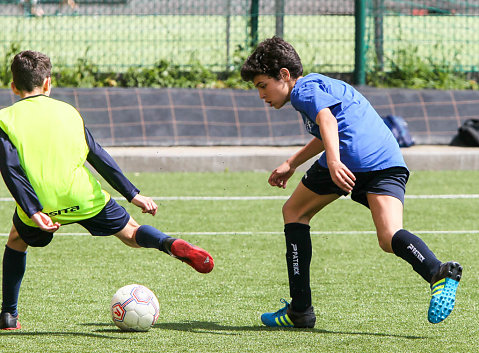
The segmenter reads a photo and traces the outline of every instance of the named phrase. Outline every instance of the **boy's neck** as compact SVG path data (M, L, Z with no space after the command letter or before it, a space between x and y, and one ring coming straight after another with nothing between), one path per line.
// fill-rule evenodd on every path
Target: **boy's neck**
M20 98L22 99L34 96L42 95L49 96L49 93L51 92L46 92L42 89L37 89L30 92L20 91L19 94Z
M21 99L27 98L29 97L41 95L50 96L51 90L51 77L46 77L48 78L45 78L42 85L40 86L34 87L32 91L28 92L29 91L19 90L14 83L13 81L11 84L11 88L14 94L20 96Z

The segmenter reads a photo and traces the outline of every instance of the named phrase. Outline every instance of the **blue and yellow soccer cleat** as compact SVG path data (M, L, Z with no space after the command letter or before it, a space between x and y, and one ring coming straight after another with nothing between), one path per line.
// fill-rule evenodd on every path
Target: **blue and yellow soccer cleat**
M272 313L265 313L261 315L261 320L264 325L271 327L284 327L307 328L313 328L316 322L316 318L313 306L310 306L306 311L302 312L296 312L292 310L289 303L285 299L281 299L281 301L285 306L276 312Z
M437 274L433 276L431 283L431 292L432 296L430 302L428 313L428 321L433 324L438 323L447 318L454 308L456 292L462 275L462 266L456 262L446 262L441 265Z

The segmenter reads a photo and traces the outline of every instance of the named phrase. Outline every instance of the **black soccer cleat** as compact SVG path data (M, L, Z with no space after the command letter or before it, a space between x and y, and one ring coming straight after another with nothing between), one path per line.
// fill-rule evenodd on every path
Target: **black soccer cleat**
M18 316L14 316L10 313L6 312L2 312L0 315L0 329L3 330L14 330L22 328L18 319Z

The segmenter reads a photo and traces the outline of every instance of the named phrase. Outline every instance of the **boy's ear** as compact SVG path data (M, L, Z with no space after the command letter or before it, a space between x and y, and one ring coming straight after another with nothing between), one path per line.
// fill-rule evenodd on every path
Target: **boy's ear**
M20 95L20 92L16 87L13 81L11 82L11 86L12 92L16 95Z
M43 86L43 90L44 94L48 96L50 94L51 90L51 76L44 78Z
M281 79L286 80L284 81L289 81L291 77L289 70L286 68L281 68L280 71L280 75Z

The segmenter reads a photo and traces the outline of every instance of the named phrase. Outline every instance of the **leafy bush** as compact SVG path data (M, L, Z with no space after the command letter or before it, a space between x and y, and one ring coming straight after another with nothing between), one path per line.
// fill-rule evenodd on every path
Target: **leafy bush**
M367 84L372 86L381 87L394 87L418 89L430 88L435 89L455 89L459 90L466 89L478 89L478 83L473 80L468 80L465 73L458 71L454 63L449 63L444 58L440 64L431 58L423 58L418 53L418 47L402 49L397 51L396 59L391 58L387 58L387 65L391 67L390 71L384 71L376 64L373 70L367 76Z
M192 60L188 68L183 68L165 60L161 60L152 68L129 68L125 73L101 72L98 66L88 59L88 48L83 58L78 59L72 67L62 63L54 65L52 69L52 84L57 87L82 87L86 88L97 87L158 87L201 88L252 88L251 84L243 81L236 66L230 72L216 73L209 70L198 61ZM0 87L9 87L11 79L10 65L14 55L20 51L20 44L12 44L10 48L0 63Z
M238 46L233 54L230 66L225 72L215 73L203 66L199 61L192 58L188 67L185 68L162 59L152 68L131 67L124 73L108 72L101 72L98 66L88 58L88 48L83 58L79 58L72 67L63 63L57 63L52 70L52 80L54 85L59 87L149 87L210 88L223 88L250 89L255 87L249 82L244 82L240 76L240 68L253 48ZM424 88L445 89L479 89L477 81L467 79L466 74L455 69L456 65L445 60L440 64L429 58L422 58L418 53L418 48L399 49L394 58L386 58L388 70L384 70L376 63L371 71L367 75L367 84L376 87L396 87L420 89ZM0 87L9 87L11 80L10 64L13 57L20 50L21 44L13 42L0 61Z
M210 85L216 80L216 76L198 63L191 65L190 70L182 71L179 66L170 63L164 60L162 60L152 68L131 68L124 74L119 75L118 80L118 84L123 87L172 87L191 88Z
M98 66L93 63L87 58L88 47L83 58L78 58L75 65L72 67L68 67L65 65L60 65L52 68L52 81L54 86L63 87L83 87L88 88L102 86L101 82L99 79L100 73L98 69Z
M12 80L12 77L10 68L13 58L20 50L20 46L18 43L12 42L9 48L4 55L0 62L0 87L9 87Z

